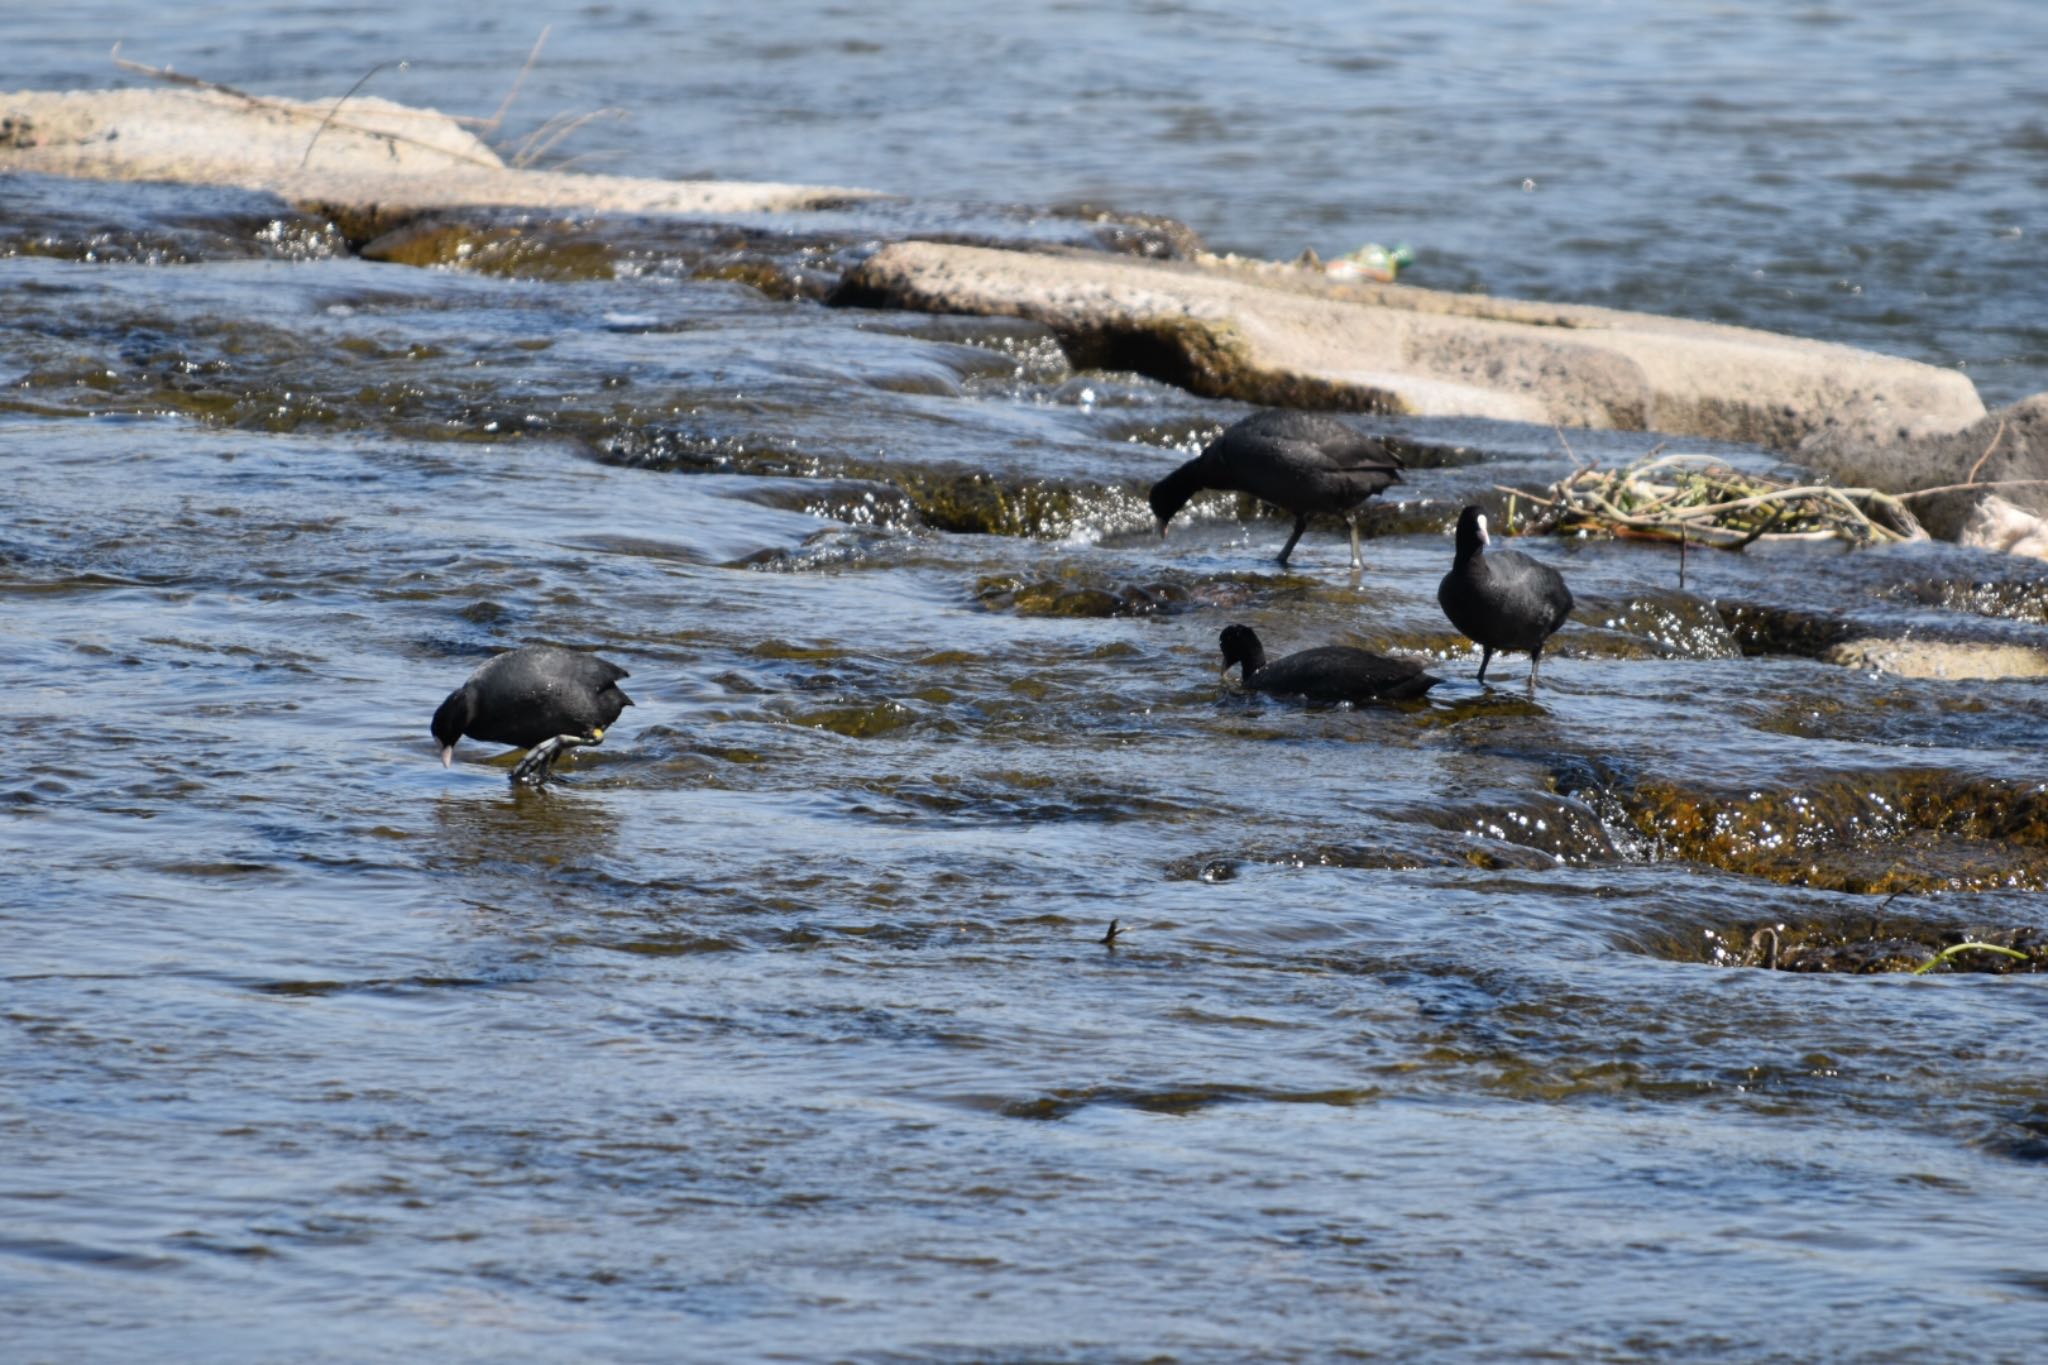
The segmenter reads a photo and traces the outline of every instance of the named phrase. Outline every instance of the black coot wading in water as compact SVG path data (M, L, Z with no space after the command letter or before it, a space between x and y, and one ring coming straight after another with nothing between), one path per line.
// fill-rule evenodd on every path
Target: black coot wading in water
M1388 657L1347 646L1324 646L1294 653L1268 663L1261 641L1250 627L1235 623L1223 629L1220 638L1225 674L1234 665L1241 665L1243 685L1248 689L1325 701L1405 700L1420 697L1441 681L1415 661Z
M596 656L553 646L535 645L500 653L483 663L438 708L430 724L445 766L452 763L454 746L462 736L531 750L511 772L513 782L544 783L560 753L577 746L597 744L631 701L616 685L629 672Z
M1363 503L1400 480L1401 461L1382 443L1323 413L1268 409L1231 425L1199 454L1151 487L1149 501L1163 536L1170 521L1195 494L1205 489L1248 493L1295 515L1293 530L1277 559L1284 566L1313 514L1343 515L1350 524L1352 568L1362 568L1357 517Z
M1527 691L1534 697L1541 652L1547 639L1562 626L1573 606L1573 597L1559 572L1517 551L1484 552L1489 540L1485 515L1476 505L1463 508L1457 525L1455 563L1439 584L1438 601L1453 626L1483 648L1478 680L1483 686L1486 669L1496 651L1528 651L1532 659Z

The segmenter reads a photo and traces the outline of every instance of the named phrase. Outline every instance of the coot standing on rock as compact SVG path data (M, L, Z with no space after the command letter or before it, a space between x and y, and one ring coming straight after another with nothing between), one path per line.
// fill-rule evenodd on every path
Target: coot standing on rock
M597 656L548 645L533 645L498 654L479 666L438 708L430 724L445 766L452 764L454 746L462 736L532 750L512 771L512 781L545 782L558 755L570 748L598 743L631 700L616 686L629 672Z
M1301 651L1268 663L1261 641L1251 627L1232 623L1219 634L1225 673L1234 665L1241 665L1243 684L1248 689L1288 695L1299 695L1320 701L1404 700L1420 697L1442 680L1424 671L1419 661L1391 658L1348 646L1327 646Z
M1153 486L1148 497L1163 536L1171 519L1197 493L1205 489L1245 492L1294 514L1296 525L1277 559L1284 566L1313 514L1343 515L1350 524L1352 568L1362 568L1357 517L1364 502L1400 480L1401 461L1382 442L1322 413L1267 409L1231 425L1199 454Z
M1573 597L1559 572L1517 551L1483 552L1489 541L1486 518L1479 507L1465 506L1457 523L1455 562L1439 584L1438 601L1452 625L1483 648L1478 680L1483 686L1487 666L1496 651L1528 651L1532 659L1527 691L1534 697L1541 651L1547 639L1561 627L1573 606Z

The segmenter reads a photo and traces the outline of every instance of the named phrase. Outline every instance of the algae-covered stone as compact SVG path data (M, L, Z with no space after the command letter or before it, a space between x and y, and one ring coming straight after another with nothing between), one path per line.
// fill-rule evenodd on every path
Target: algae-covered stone
M1945 890L2048 889L2048 790L2037 784L1987 779L1940 770L1898 770L1835 774L1791 787L1729 791L1671 781L1645 782L1607 796L1648 844L1690 861L1781 882L1863 893Z
M976 599L986 609L1014 611L1020 615L1102 619L1166 614L1186 609L1193 601L1186 589L1172 583L1128 584L1113 588L1099 585L1058 580L1027 581L1010 576L996 576L982 580L976 587Z
M562 225L487 225L434 215L406 224L365 244L359 253L366 259L420 267L435 266L458 267L486 274L555 280L607 280L616 277L616 264L609 246Z

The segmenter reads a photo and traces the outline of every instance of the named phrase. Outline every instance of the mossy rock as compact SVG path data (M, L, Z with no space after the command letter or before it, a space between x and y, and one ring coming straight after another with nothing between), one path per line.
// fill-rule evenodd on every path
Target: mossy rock
M1803 973L1875 975L1897 973L2009 974L2048 971L2048 933L2035 926L1994 927L1919 920L1904 914L1879 914L1799 922L1745 922L1708 928L1703 933L1652 945L1652 951L1674 960L1711 962L1718 965Z
M1028 581L1010 576L995 576L979 581L975 598L987 609L1012 611L1025 616L1108 619L1154 615L1181 611L1193 602L1187 590L1171 583L1129 584L1114 588L1056 580Z
M1686 860L1783 883L1873 894L1934 890L2048 889L2048 790L2034 784L1968 777L1941 770L1838 775L1810 786L1726 793L1660 781L1611 794L1629 823L1649 844Z
M431 218L412 221L365 244L360 253L364 259L411 266L460 268L498 276L564 281L615 279L617 272L614 251L608 244L574 231L545 225L489 225L444 218Z
M747 255L703 263L690 272L690 279L701 281L721 281L745 285L774 300L792 301L804 296L806 292L791 271L774 261L763 256Z

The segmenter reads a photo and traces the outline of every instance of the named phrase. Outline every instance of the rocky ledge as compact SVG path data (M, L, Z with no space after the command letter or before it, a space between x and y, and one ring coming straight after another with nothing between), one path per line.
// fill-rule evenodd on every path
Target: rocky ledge
M0 170L115 180L164 180L232 186L270 192L303 208L346 216L374 209L396 219L426 210L481 206L640 214L733 214L797 210L877 196L872 191L787 184L659 180L512 167L456 118L371 97L305 102L195 88L0 93Z
M1052 327L1077 356L1150 374L1203 393L1265 404L1337 408L1425 416L1475 416L1564 426L1639 430L1747 442L1778 450L1830 478L1898 494L1962 485L1913 506L1935 535L2048 558L2048 394L1990 414L1962 373L1845 346L1743 328L1584 306L1444 293L1410 286L1342 283L1291 267L1203 258L1190 261L1137 260L1066 251L1021 252L911 240L884 247L848 276L841 301L939 312L1022 316Z
M1210 395L1268 404L1635 430L1758 443L1834 478L1899 494L1966 485L1914 505L1936 535L2048 558L2048 394L1990 415L1962 373L1848 347L1743 328L1620 311L1333 280L1314 270L1206 256L1167 261L1067 248L1012 249L907 239L884 246L846 273L833 298L842 304L1033 319L1053 329L1078 363L1132 369ZM458 119L369 97L305 103L183 85L167 89L0 94L0 170L110 179L189 181L261 190L340 222L350 240L365 241L434 212L509 208L660 217L796 212L880 196L843 187L640 179L510 167Z

